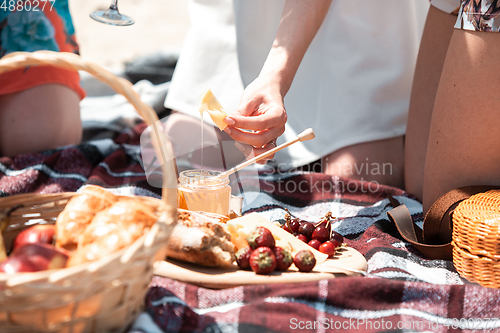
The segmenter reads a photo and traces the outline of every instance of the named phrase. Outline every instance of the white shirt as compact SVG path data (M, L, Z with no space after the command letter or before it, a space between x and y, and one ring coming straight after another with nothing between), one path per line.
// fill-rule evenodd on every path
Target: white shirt
M429 4L429 0L333 0L326 18L307 51L284 102L288 117L285 134L278 139L278 144L293 139L306 128L313 128L316 135L315 139L294 145L277 153L274 161L283 169L297 167L314 161L341 148L363 142L385 139L405 134L412 80L420 40ZM258 75L274 39L279 23L284 0L234 0L234 15L236 27L236 52L240 76L245 87ZM225 95L212 85L214 78L202 83L211 89L224 106ZM169 90L166 106L174 105L175 96ZM234 103L226 109L231 112L236 107ZM193 111L185 109L180 111L195 115ZM171 85L175 86L175 77Z

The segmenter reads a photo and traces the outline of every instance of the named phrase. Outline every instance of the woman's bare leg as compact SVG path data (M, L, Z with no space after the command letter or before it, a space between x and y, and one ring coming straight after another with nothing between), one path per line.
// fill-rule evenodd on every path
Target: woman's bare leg
M419 51L413 84L409 111L407 131L405 141L405 190L422 200L425 159L427 148L432 112L434 105L435 97L448 47L454 29L453 27L456 20L456 15L449 14L431 6L429 10Z
M450 190L461 186L474 185L500 184L500 100L498 96L500 82L499 78L500 68L500 34L496 33L454 30L437 93L432 119L425 168L423 204L425 213L438 197Z
M28 89L18 93L9 94L0 96L0 153L4 156L13 156L19 154L46 150L66 145L80 143L82 136L82 128L79 103L80 99L77 93L64 85L48 84Z
M330 154L322 159L323 168L323 172L327 174L354 179L369 181L401 188L403 188L404 150L403 136L399 137L357 144L343 148Z

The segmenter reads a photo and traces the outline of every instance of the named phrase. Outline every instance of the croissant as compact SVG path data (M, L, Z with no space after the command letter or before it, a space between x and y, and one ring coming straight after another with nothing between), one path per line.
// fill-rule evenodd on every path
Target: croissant
M196 212L180 209L178 221L171 234L167 249L167 257L183 261L210 267L219 267L230 266L233 262L235 258L235 247L231 240L231 235L226 230L224 226L228 219L227 217L217 214L202 212Z
M117 198L114 194L104 189L97 186L87 186L81 193L77 194L70 199L63 210L59 215L56 222L56 246L64 248L68 250L73 250L77 247L79 237L94 217L96 213L116 202Z
M150 206L144 204L140 201L132 198L120 198L117 202L97 213L81 235L76 251L72 254L67 265L71 266L85 262L96 260L125 247L133 243L140 237L156 222L157 218L156 214Z

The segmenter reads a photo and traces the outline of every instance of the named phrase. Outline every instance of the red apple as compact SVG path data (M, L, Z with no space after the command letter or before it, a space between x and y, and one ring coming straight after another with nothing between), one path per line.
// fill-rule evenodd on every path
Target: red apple
M38 266L30 261L25 257L9 257L0 263L0 271L9 274L13 274L21 272L35 272L41 270Z
M52 245L53 241L55 232L55 225L36 225L24 230L17 235L13 243L13 250L22 246L26 244L40 243Z
M0 233L0 262L1 262L7 258L7 255L5 246L3 236L1 234L1 230Z
M43 270L64 268L68 259L68 255L56 248L46 244L37 243L33 244L26 244L18 248L12 252L9 258L17 258L23 261L27 261L38 267L38 270Z

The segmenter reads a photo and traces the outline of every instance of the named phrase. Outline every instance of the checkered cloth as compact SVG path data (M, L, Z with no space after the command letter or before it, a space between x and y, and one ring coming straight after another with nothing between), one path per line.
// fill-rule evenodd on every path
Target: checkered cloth
M449 261L423 259L418 251L400 237L395 226L387 219L387 211L392 208L387 198L390 194L407 206L417 224L422 225L422 205L400 189L313 173L241 173L232 180L233 184L244 190L244 213L257 212L270 220L283 218L286 208L295 216L308 221L316 221L330 211L336 218L332 227L344 235L346 243L363 254L368 262L368 276L347 277L303 283L243 286L221 290L207 289L161 277L154 277L145 300L145 310L128 332L292 332L296 331L315 332L341 331L345 332L414 331L444 332L450 330L493 332L500 330L500 291L472 284L461 278ZM113 140L102 140L40 153L0 158L0 196L31 192L52 193L77 190L86 184L96 184L109 188L116 193L144 195L160 197L161 190L150 185L140 163L139 135L146 126L142 124L123 132Z

